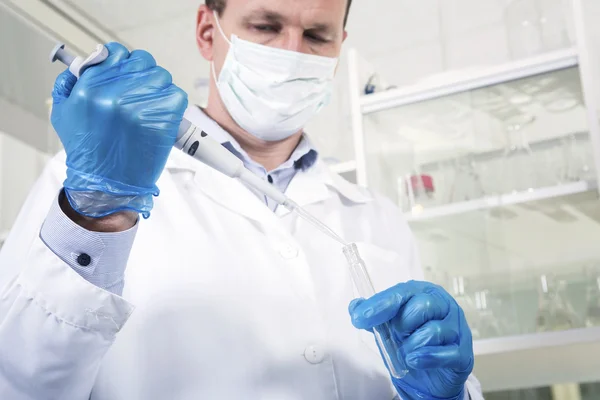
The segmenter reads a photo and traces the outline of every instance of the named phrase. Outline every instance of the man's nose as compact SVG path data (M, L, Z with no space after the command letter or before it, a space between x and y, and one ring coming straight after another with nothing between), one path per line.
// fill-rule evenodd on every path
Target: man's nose
M281 44L280 42L280 47L286 50L298 52L309 52L304 39L304 31L299 29L288 29L283 35Z

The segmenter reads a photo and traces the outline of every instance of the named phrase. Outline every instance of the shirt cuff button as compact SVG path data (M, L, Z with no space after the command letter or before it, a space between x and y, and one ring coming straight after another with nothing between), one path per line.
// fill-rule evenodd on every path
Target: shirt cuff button
M85 266L83 267L89 266L91 262L91 258L88 254L84 253L81 253L77 258L77 263L81 266Z

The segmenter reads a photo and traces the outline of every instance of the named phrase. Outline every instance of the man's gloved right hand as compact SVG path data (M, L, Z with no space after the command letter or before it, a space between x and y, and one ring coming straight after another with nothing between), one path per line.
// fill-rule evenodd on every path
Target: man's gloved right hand
M156 183L165 165L176 138L187 104L187 94L172 83L172 77L166 70L156 65L156 61L148 52L137 50L130 53L125 47L117 43L111 43L106 46L109 52L108 59L85 70L78 81L68 70L59 75L54 85L51 121L65 149L67 156L67 178L64 183L65 192L72 207L81 214L92 217L102 217L116 212L128 210L138 212L148 217L153 205L153 197L159 193Z

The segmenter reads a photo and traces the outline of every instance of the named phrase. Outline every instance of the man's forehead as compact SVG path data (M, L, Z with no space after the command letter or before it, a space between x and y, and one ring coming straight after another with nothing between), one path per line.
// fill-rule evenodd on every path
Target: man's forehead
M347 0L228 0L228 11L235 8L238 14L245 19L257 18L284 23L294 20L301 19L306 23L323 27L330 25L336 20L345 16Z

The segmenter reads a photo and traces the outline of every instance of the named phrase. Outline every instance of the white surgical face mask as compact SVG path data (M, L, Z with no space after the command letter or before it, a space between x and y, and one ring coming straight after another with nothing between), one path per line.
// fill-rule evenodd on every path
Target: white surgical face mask
M332 85L338 58L330 58L274 48L246 41L232 35L231 42L225 35L215 14L218 30L231 45L217 80L213 64L213 75L222 100L234 121L247 132L265 141L275 141L284 139L301 130L309 120L329 102L332 91Z

